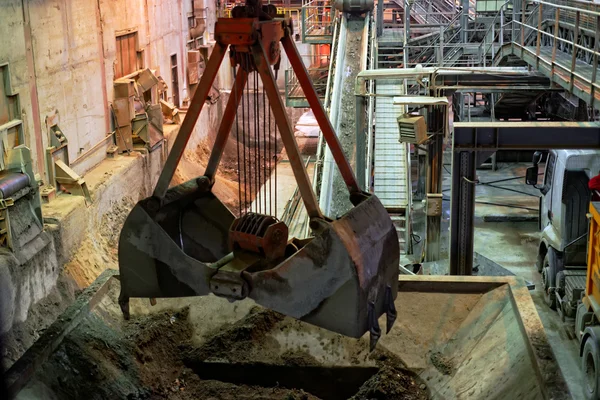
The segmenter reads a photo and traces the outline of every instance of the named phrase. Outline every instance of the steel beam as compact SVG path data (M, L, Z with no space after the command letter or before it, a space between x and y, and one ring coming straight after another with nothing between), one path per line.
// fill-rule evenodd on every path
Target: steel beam
M453 138L455 151L469 150L480 151L490 151L506 149L516 150L541 149L600 149L600 124L591 122L458 122L454 126L454 133Z
M453 147L450 240L450 274L455 275L471 275L473 262L474 217L476 168L478 160L483 160L493 151L505 149L520 150L533 149L537 150L548 149L600 149L600 124L589 122L524 122L520 123L508 122L454 122Z
M549 78L542 73L532 72L521 69L503 67L485 68L455 67L457 68L428 68L418 69L414 68L400 69L381 69L361 71L357 76L355 95L367 95L365 81L383 79L403 79L418 80L429 79L429 90L457 90L505 92L510 92L522 90L555 90Z

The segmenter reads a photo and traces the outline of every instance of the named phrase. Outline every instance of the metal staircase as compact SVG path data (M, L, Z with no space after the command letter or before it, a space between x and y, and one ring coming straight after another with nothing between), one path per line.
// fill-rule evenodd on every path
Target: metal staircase
M411 202L410 163L408 143L399 143L399 130L397 118L404 113L404 106L393 105L393 95L401 95L403 91L403 83L399 80L384 80L377 82L376 87L374 143L373 161L374 165L373 174L373 190L390 214L398 232L401 250L403 254L411 253L410 226L410 214L409 209Z

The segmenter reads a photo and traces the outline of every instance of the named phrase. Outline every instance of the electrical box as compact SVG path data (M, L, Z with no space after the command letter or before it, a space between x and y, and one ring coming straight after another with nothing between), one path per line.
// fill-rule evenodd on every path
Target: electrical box
M440 216L442 213L442 203L443 199L442 194L431 193L427 193L426 197L427 201L426 216Z
M427 141L428 137L427 134L427 128L424 116L419 115L415 116L406 114L397 118L399 129L399 141L415 144L421 144Z

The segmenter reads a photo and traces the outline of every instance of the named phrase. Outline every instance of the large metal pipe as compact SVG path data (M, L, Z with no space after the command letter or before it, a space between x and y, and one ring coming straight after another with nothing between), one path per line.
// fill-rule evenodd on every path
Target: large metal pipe
M374 0L335 0L333 6L338 10L342 12L355 13L362 13L371 11L374 7Z
M330 111L330 120L333 126L336 128L340 111L343 75L344 73L344 60L346 49L347 19L343 15L340 27L339 40L337 44L338 49L336 54L334 79L332 93ZM329 215L331 200L331 193L333 177L333 173L335 169L333 158L329 148L326 148L323 163L323 169L321 181L321 189L319 195L319 204L322 211L325 215Z
M366 87L364 83L368 80L387 79L417 79L422 81L427 78L430 88L434 88L431 84L435 84L438 77L449 76L488 75L495 78L502 77L529 77L533 74L524 68L501 67L489 68L467 67L455 67L451 68L443 67L428 67L426 68L388 69L378 69L362 71L358 74L355 89L355 95L366 95ZM542 76L539 73L533 76Z
M207 8L205 5L204 0L193 0L193 17L195 21L195 26L189 29L190 38L195 39L203 35L206 29L206 18Z

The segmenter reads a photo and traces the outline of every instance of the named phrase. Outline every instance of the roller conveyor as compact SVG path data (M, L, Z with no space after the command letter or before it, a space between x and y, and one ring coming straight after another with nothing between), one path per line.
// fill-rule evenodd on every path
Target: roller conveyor
M23 173L14 172L8 171L0 171L0 198L5 199L10 197L16 193L30 185L30 180L29 176Z

